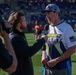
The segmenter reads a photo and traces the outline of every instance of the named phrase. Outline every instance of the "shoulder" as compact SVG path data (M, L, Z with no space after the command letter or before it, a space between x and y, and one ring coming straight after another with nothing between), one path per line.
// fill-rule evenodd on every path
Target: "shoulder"
M74 29L72 27L69 23L64 22L65 26L64 24L65 29L69 31Z
M11 33L10 32L9 37L12 41L14 39L18 40L24 38L20 35L15 33Z
M62 25L61 26L65 28L65 27L68 28L72 26L68 23L64 22L60 24Z
M68 30L72 30L72 29L71 25L65 22L63 22L57 26L58 28L64 31Z

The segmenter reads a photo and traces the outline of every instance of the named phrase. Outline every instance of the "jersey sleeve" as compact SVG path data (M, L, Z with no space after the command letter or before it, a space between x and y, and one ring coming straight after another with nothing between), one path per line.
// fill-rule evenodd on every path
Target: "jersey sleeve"
M9 54L9 53L6 49L3 43L2 42L1 38L0 40L0 68L5 69L11 66L13 61L12 55Z
M69 27L67 29L66 27L65 36L64 35L67 47L68 48L76 45L76 40L74 32L71 26L67 26Z

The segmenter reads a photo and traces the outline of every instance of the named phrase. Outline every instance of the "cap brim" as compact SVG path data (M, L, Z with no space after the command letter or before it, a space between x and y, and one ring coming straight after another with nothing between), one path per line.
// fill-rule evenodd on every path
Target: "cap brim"
M42 10L41 12L43 13L50 12L52 11L50 10Z

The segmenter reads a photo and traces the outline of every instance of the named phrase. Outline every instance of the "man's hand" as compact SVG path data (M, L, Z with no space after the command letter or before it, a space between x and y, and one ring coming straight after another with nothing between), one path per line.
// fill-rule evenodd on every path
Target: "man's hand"
M42 59L41 60L42 64L46 65L47 64L46 55L46 51L42 51Z
M5 28L9 28L10 26L8 22L3 18L3 23L4 21Z
M54 67L57 63L57 58L53 59L51 59L51 60L47 62L47 65L50 67Z
M2 37L3 37L9 33L5 32L7 31L2 29L2 24L1 27L0 33ZM3 18L4 25L6 29L9 28L10 28L10 26L8 22Z
M46 65L47 63L47 62L46 58L42 58L41 63L42 61L42 64Z

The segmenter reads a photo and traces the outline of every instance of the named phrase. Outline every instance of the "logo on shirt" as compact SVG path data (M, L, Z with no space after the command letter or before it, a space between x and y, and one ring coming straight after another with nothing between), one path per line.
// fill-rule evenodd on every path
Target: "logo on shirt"
M63 34L48 34L49 38L48 39L48 43L55 44L61 41L61 35Z
M60 37L62 35L60 34L48 34L48 37Z

